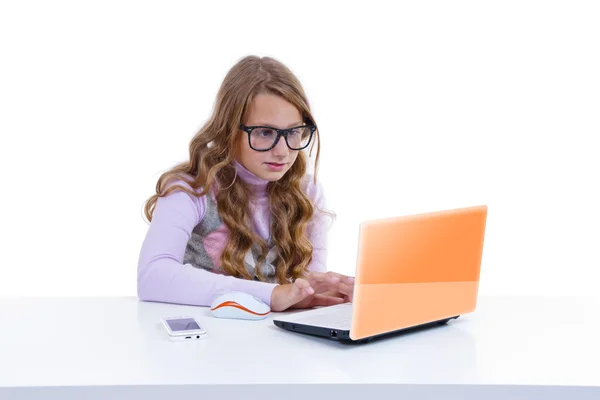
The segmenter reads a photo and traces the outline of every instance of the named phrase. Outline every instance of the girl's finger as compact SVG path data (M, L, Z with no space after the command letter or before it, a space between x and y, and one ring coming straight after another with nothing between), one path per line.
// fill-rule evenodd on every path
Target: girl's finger
M294 287L298 292L300 294L310 295L314 293L314 291L309 282L304 279L300 278L294 282Z
M340 283L337 287L337 290L341 293L345 295L350 295L352 292L353 294L354 286L352 285L348 285L344 283Z
M329 279L330 282L335 283L341 282L347 285L353 285L354 283L354 278L352 277L333 272L328 272L330 278Z
M313 306L328 306L332 305L341 304L345 302L345 300L344 299L340 297L330 296L319 294L317 294L313 296Z
M325 275L327 274L321 274L319 275L311 276L308 280L311 286L312 286L316 293L325 292L323 291L331 290L335 288L335 286L339 284L339 278Z

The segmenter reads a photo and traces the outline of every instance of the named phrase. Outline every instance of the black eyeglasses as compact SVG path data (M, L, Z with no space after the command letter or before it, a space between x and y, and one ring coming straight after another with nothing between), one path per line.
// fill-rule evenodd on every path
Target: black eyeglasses
M281 136L284 136L287 146L292 150L301 150L305 148L309 145L313 135L316 130L316 126L310 125L299 126L286 129L279 129L267 126L246 126L240 123L240 128L248 134L248 139L250 147L256 151L268 151L276 146Z

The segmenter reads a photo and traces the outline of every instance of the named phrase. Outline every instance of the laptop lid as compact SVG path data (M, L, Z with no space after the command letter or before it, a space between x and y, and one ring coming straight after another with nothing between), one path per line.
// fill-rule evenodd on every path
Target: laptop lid
M357 340L459 315L474 311L476 306L487 213L487 205L361 222L359 230L359 240L350 339Z

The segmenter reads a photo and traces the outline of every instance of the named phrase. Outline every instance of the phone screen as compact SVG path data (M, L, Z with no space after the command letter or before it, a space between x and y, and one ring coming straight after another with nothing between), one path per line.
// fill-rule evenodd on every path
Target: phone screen
M185 318L183 319L174 319L166 320L167 324L168 324L171 331L175 332L189 330L196 330L201 328L199 326L194 319L190 318Z

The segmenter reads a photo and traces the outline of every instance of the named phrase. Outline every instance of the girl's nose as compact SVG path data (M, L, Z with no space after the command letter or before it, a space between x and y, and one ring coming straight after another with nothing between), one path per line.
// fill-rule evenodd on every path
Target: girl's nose
M285 140L285 137L281 136L277 144L273 149L274 154L278 156L287 156L289 153L289 149Z

